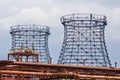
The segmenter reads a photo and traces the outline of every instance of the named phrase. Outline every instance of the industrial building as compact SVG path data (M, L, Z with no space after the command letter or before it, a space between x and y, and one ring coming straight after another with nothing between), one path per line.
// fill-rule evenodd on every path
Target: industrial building
M94 14L84 14L79 13L75 14L71 14L61 17L61 22L64 26L64 38L62 47L60 55L58 60L58 64L53 64L51 59L50 56L48 45L48 37L50 34L50 29L48 26L34 25L16 25L11 27L10 32L12 39L11 49L8 52L8 59L6 60L0 60L0 80L120 80L120 68L117 68L117 63L115 63L115 67L111 65L107 50L105 43L104 29L107 24L106 16L102 15Z

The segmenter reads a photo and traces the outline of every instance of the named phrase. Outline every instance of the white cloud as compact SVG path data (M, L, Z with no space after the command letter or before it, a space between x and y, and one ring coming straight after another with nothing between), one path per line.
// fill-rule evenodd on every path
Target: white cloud
M110 19L108 23L107 30L106 28L108 40L112 42L119 41L120 41L120 35L119 37L120 31L120 26L119 22L120 24L119 18L120 20L120 8L114 8L110 14L109 16L110 16L109 20Z
M112 39L110 40L117 39L119 40L119 36L118 34L120 33L119 30L120 29L119 26L120 12L120 8L112 8L107 6L102 3L105 1L97 1L93 2L93 3L87 0L83 1L77 1L69 0L71 1L65 0L66 1L60 0L56 0L46 1L48 0L41 1L37 0L37 1L32 0L18 1L18 2L14 0L8 0L8 2L6 2L7 6L10 7L10 11L8 10L8 15L0 19L0 23L1 27L8 28L13 25L18 24L38 24L52 26L52 28L57 28L54 26L61 26L59 19L62 16L67 14L76 13L90 13L103 14L103 15L105 14L108 18L107 17L108 22L107 31L111 33L108 34L109 39L110 38ZM111 1L107 4L109 4L113 1ZM3 3L5 3L4 0ZM12 1L12 3L9 2ZM9 15L10 14L11 12L11 15ZM93 1L95 0L91 0ZM107 2L106 0L105 2ZM9 3L11 4L8 4ZM28 3L30 4L27 4ZM109 26L111 27L108 27Z
M112 24L116 25L120 25L119 23L120 21L119 22L120 16L120 8L115 8L113 11L113 17L114 23Z
M26 9L21 10L18 14L11 16L6 17L2 19L0 19L1 26L6 27L8 28L9 26L17 24L28 24L37 23L41 22L41 23L46 21L49 17L47 13L39 8L37 7L34 8Z

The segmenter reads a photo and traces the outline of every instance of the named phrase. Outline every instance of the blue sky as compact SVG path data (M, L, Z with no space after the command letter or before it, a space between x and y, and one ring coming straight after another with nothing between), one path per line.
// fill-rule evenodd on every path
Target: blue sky
M62 24L60 22L60 17L67 14L76 13L92 13L106 15L107 17L107 21L108 25L106 27L105 32L105 36L107 48L111 62L114 64L114 62L118 62L119 67L120 65L120 46L120 35L119 37L120 31L120 8L120 0L0 0L0 42L0 60L8 58L7 57L7 53L11 46L11 35L9 34L10 26L18 24L35 24L46 25L50 27L51 28L50 33L51 31L51 35L49 37L49 50L51 55L53 59L53 62L56 63L61 50L64 34L64 28Z

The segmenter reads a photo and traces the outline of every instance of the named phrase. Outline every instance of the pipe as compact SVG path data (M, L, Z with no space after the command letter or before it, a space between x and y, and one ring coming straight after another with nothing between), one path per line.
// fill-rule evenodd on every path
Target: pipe
M50 64L52 64L52 57L50 57Z
M115 62L115 68L117 68L117 62Z
M120 79L120 76L107 76L95 75L78 75L78 77L80 77L91 78L104 79Z
M62 77L72 77L85 78L90 78L103 79L120 79L120 76L111 76L97 75L91 75L79 74L71 72L65 73L52 73L38 72L34 72L20 71L16 71L4 70L0 70L0 74L10 74L23 75L32 75L43 76L48 77L46 76L50 77L51 75L51 77L55 76Z

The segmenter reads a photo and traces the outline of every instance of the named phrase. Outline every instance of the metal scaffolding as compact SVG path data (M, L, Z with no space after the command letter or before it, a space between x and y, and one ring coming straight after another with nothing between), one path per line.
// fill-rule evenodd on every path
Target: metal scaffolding
M39 54L39 62L48 63L50 62L50 56L48 46L48 37L50 34L50 28L48 26L38 25L30 24L32 25L16 25L11 27L10 33L12 36L12 43L11 50L14 51L21 49L21 50L30 49L35 52L37 51ZM13 57L9 57L9 59L14 60L12 59L16 56L11 56Z
M60 20L61 20L61 22L64 26L64 39L60 55L58 60L58 64L68 64L79 65L96 66L100 66L109 67L111 66L106 47L105 42L104 30L106 25L107 25L106 16L102 15L92 14L84 14L76 13L78 14L73 14L62 16Z

